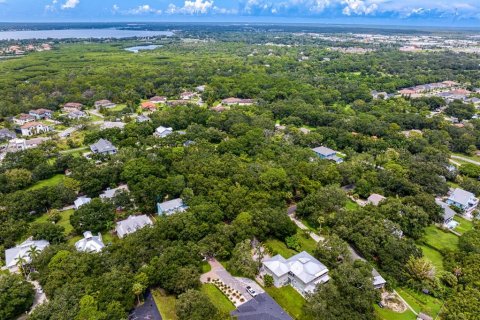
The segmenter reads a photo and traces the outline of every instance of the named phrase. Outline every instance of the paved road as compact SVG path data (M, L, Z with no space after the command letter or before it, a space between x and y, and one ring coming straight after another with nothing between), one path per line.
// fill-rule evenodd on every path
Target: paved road
M162 320L162 318L150 291L148 291L145 296L144 303L136 308L131 312L129 316L129 320Z
M480 166L480 162L479 161L475 161L467 158L465 158L461 156L451 155L451 158L464 161L467 162L478 165Z

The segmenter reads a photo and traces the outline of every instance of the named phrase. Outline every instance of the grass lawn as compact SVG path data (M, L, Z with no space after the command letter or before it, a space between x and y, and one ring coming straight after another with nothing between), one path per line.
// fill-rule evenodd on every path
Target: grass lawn
M346 206L344 207L348 210L355 210L359 208L359 205L355 202L349 199L347 202Z
M70 216L73 214L74 210L72 209L60 212L60 219L58 223L57 221L57 224L63 226L65 229L65 235L71 234L69 233L74 230L70 223ZM48 220L49 215L45 214L34 221L38 223L47 222L48 222Z
M449 232L446 232L432 225L425 229L425 236L421 239L430 246L440 251L446 249L457 250L459 238L455 235Z
M115 107L107 109L105 109L109 111L116 112L121 111L126 108L126 104L117 104Z
M440 252L428 246L420 245L419 245L425 257L426 258L431 261L436 268L437 271L442 271L444 270L443 265L443 258Z
M205 273L209 272L211 269L211 268L210 264L206 261L202 261L201 265L202 273L202 274Z
M48 187L57 185L63 181L65 177L65 176L61 174L58 174L48 179L39 181L27 189L28 190L35 190L40 189L44 187Z
M234 305L230 301L215 285L211 284L202 284L201 291L207 295L211 301L221 313L223 315L228 319L230 312L236 309Z
M471 160L475 161L480 162L480 157L475 155L473 156L471 156L459 153L451 153L454 155L458 156ZM452 159L456 161L459 159Z
M163 320L176 320L178 319L175 312L176 301L176 297L173 295L168 295L161 289L153 289L152 292L155 302L159 310Z
M416 292L408 288L400 288L396 290L408 303L416 312L423 312L435 318L440 311L443 304L442 301L431 296Z
M295 319L306 319L303 309L306 301L293 287L289 286L283 286L285 287L277 288L273 287L265 288L266 292L285 310Z
M377 305L375 305L375 311L378 317L383 320L415 320L416 318L415 314L410 310L408 308L406 312L400 313L398 313L391 310L381 308Z
M460 233L461 234L462 234L473 229L474 225L473 222L461 217L457 215L454 218L454 220L458 222L460 224L453 230Z
M288 248L284 242L276 239L270 239L265 242L265 246L273 251L274 254L281 254L284 258L288 258L298 253L298 252L292 249ZM305 237L302 230L298 229L297 232L297 236L299 240L300 247L300 251L306 251L313 254L317 244L310 236Z

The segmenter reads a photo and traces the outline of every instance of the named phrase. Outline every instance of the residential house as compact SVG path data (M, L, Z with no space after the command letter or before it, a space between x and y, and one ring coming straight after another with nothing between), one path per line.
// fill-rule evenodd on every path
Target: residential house
M185 211L189 208L184 203L182 199L178 198L176 199L175 199L160 203L157 203L157 209L158 215L167 215L167 216L171 215L175 213L180 213Z
M81 111L83 108L84 107L83 104L74 102L69 102L65 104L64 103L62 110L64 111L62 112L68 113L77 111Z
M155 103L151 102L147 101L149 102L145 102L141 103L141 107L144 111L148 111L152 112L157 110L157 105Z
M50 127L39 122L30 122L26 123L20 127L22 135L27 136L28 136L45 133L51 131Z
M371 93L373 99L387 99L389 97L388 93L384 92L379 92L375 90L372 90Z
M453 208L452 210L448 204L438 199L435 200L435 201L437 205L439 205L442 209L442 222L446 227L454 226L449 224L453 221L453 219L457 213L453 210Z
M197 93L191 92L187 92L189 91L185 92L184 92L180 94L180 99L183 100L190 100L194 98L196 94Z
M338 163L342 163L344 160L341 158L337 156L337 151L334 150L323 146L321 146L319 147L311 149L322 159L330 160L335 162Z
M375 289L380 289L384 288L387 282L378 272L376 269L372 269L373 285Z
M149 101L155 104L165 104L167 101L167 97L161 96L155 96L151 98L150 97Z
M115 230L119 238L122 238L139 230L147 226L154 225L150 219L147 215L140 215L138 216L130 216L125 220L117 222Z
M68 112L67 118L71 119L72 120L77 120L82 118L86 118L87 116L85 112L78 110L77 111L73 111L69 113Z
M36 120L39 120L49 118L49 119L51 118L53 113L52 111L48 109L40 108L41 109L31 110L29 111L29 115L30 115L36 118Z
M8 129L4 128L2 129L0 129L0 140L11 140L16 138L16 133Z
M148 116L144 115L140 115L136 118L136 122L139 123L150 122L151 120Z
M160 126L155 130L154 135L156 137L163 138L173 133L173 129L170 127L167 128L167 127Z
M88 197L83 196L78 198L74 201L74 208L78 210L80 207L91 202L92 199Z
M379 194L372 194L368 197L367 202L367 204L371 204L375 206L377 206L383 201L387 199L383 196Z
M110 155L115 154L117 153L117 149L110 141L103 139L99 139L96 143L91 145L90 147L91 151L95 154Z
M473 193L469 192L459 188L456 188L451 194L446 201L447 205L452 205L457 207L464 211L468 216L477 208L479 201Z
M28 114L26 114L22 113L13 119L13 122L16 124L21 126L22 125L26 124L26 123L35 121L35 117Z
M94 105L96 109L102 108L109 109L113 108L117 105L109 100L103 99L104 100L95 101Z
M48 245L49 247L49 242L45 240L33 240L30 238L15 247L5 250L5 261L6 259L5 267L1 269L7 269L11 272L17 272L18 268L17 264L19 259L25 259L26 263L30 263L31 261L30 252L31 254L31 249L35 247L39 252L43 251Z
M97 236L93 236L93 234L89 231L83 232L84 238L76 242L75 245L77 251L91 253L98 253L102 251L102 250L105 246L102 240L102 236L99 232Z
M242 304L235 310L230 313L232 319L243 320L293 320L283 308L271 297L266 293L262 293L257 295L250 300Z
M305 251L286 259L279 254L271 258L264 260L262 264L262 272L273 277L275 287L281 287L286 285L290 285L303 295L314 292L317 285L322 283L326 283L329 279L328 270L326 266Z
M113 122L109 121L104 121L100 127L102 130L109 129L119 129L123 130L126 124L126 123L118 121Z
M27 145L25 139L13 139L9 141L7 149L7 152L15 152L25 150L29 147Z
M231 97L222 100L222 104L225 105L230 106L235 105L244 106L253 105L255 102L255 100L251 99L244 99Z
M179 100L171 100L167 102L167 105L170 106L178 106L187 105L191 103L193 103L189 100L185 99L181 99Z
M119 187L111 189L110 188L104 191L99 197L103 200L110 199L114 198L117 193L125 192L129 193L129 189L127 185L120 185Z

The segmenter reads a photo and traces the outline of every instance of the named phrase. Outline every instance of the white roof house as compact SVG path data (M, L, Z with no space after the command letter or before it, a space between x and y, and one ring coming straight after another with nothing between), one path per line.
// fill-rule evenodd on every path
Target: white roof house
M312 149L321 159L325 159L333 161L337 163L342 163L344 160L340 157L337 156L337 151L334 150L324 146L320 146Z
M448 204L440 200L436 199L435 201L437 205L439 205L442 209L443 224L447 224L452 221L456 214L456 212L452 209L450 208Z
M380 275L376 269L372 269L373 285L375 289L379 289L382 288L386 285L387 281Z
M373 204L371 205L377 206L383 201L387 198L379 194L372 194L368 197L367 202L369 204Z
M313 292L318 284L327 282L329 279L327 267L308 253L304 251L287 259L283 258L281 255L277 255L269 259L263 260L263 270L267 273L273 276L275 286L282 286L288 284L290 284L303 295L307 293Z
M78 198L74 201L74 205L75 209L79 209L82 206L91 202L92 199L88 197L83 196Z
M475 196L474 194L465 190L458 188L456 188L448 198L445 202L449 205L453 205L461 209L468 214L472 212L478 205L479 200Z
M111 199L115 196L117 192L123 192L121 191L129 192L129 189L127 185L120 185L119 187L112 189L110 189L110 188L104 191L99 197L102 199Z
M115 229L119 238L122 238L129 234L133 233L145 227L153 224L149 217L146 215L141 215L137 216L129 216L126 220L118 221Z
M4 268L8 269L12 272L16 272L18 270L17 266L17 262L20 258L24 258L28 264L31 262L31 258L29 252L32 247L36 247L39 251L43 251L50 243L45 240L37 240L37 241L29 239L15 247L5 250L5 258L6 262Z
M161 203L157 203L157 207L158 215L169 215L180 212L183 212L189 208L185 205L182 199L178 198L176 199L171 200Z
M156 128L154 135L154 136L162 138L167 136L173 133L173 129L170 127L166 128L168 127L159 126L161 127Z
M84 238L76 242L75 245L77 251L92 253L95 252L97 253L101 251L105 246L102 240L102 236L99 232L98 236L93 236L91 232L87 231L83 233L84 237Z

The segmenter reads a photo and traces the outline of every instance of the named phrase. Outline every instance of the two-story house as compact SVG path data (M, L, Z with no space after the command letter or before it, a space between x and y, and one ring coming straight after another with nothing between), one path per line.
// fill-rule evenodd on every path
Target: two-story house
M25 136L31 136L33 135L45 133L51 131L50 127L39 122L29 122L27 123L26 123L20 127L22 135Z
M334 150L327 147L321 146L319 147L311 149L322 159L324 159L336 162L337 163L342 163L344 160L340 157L337 156L337 151Z
M171 215L175 213L185 212L189 208L184 203L182 199L179 198L171 200L160 203L157 203L157 207L158 215L167 215L167 216Z
M465 190L458 188L456 188L451 194L446 201L447 204L455 206L461 209L466 215L469 215L477 208L479 201L478 197L477 199L474 194Z

